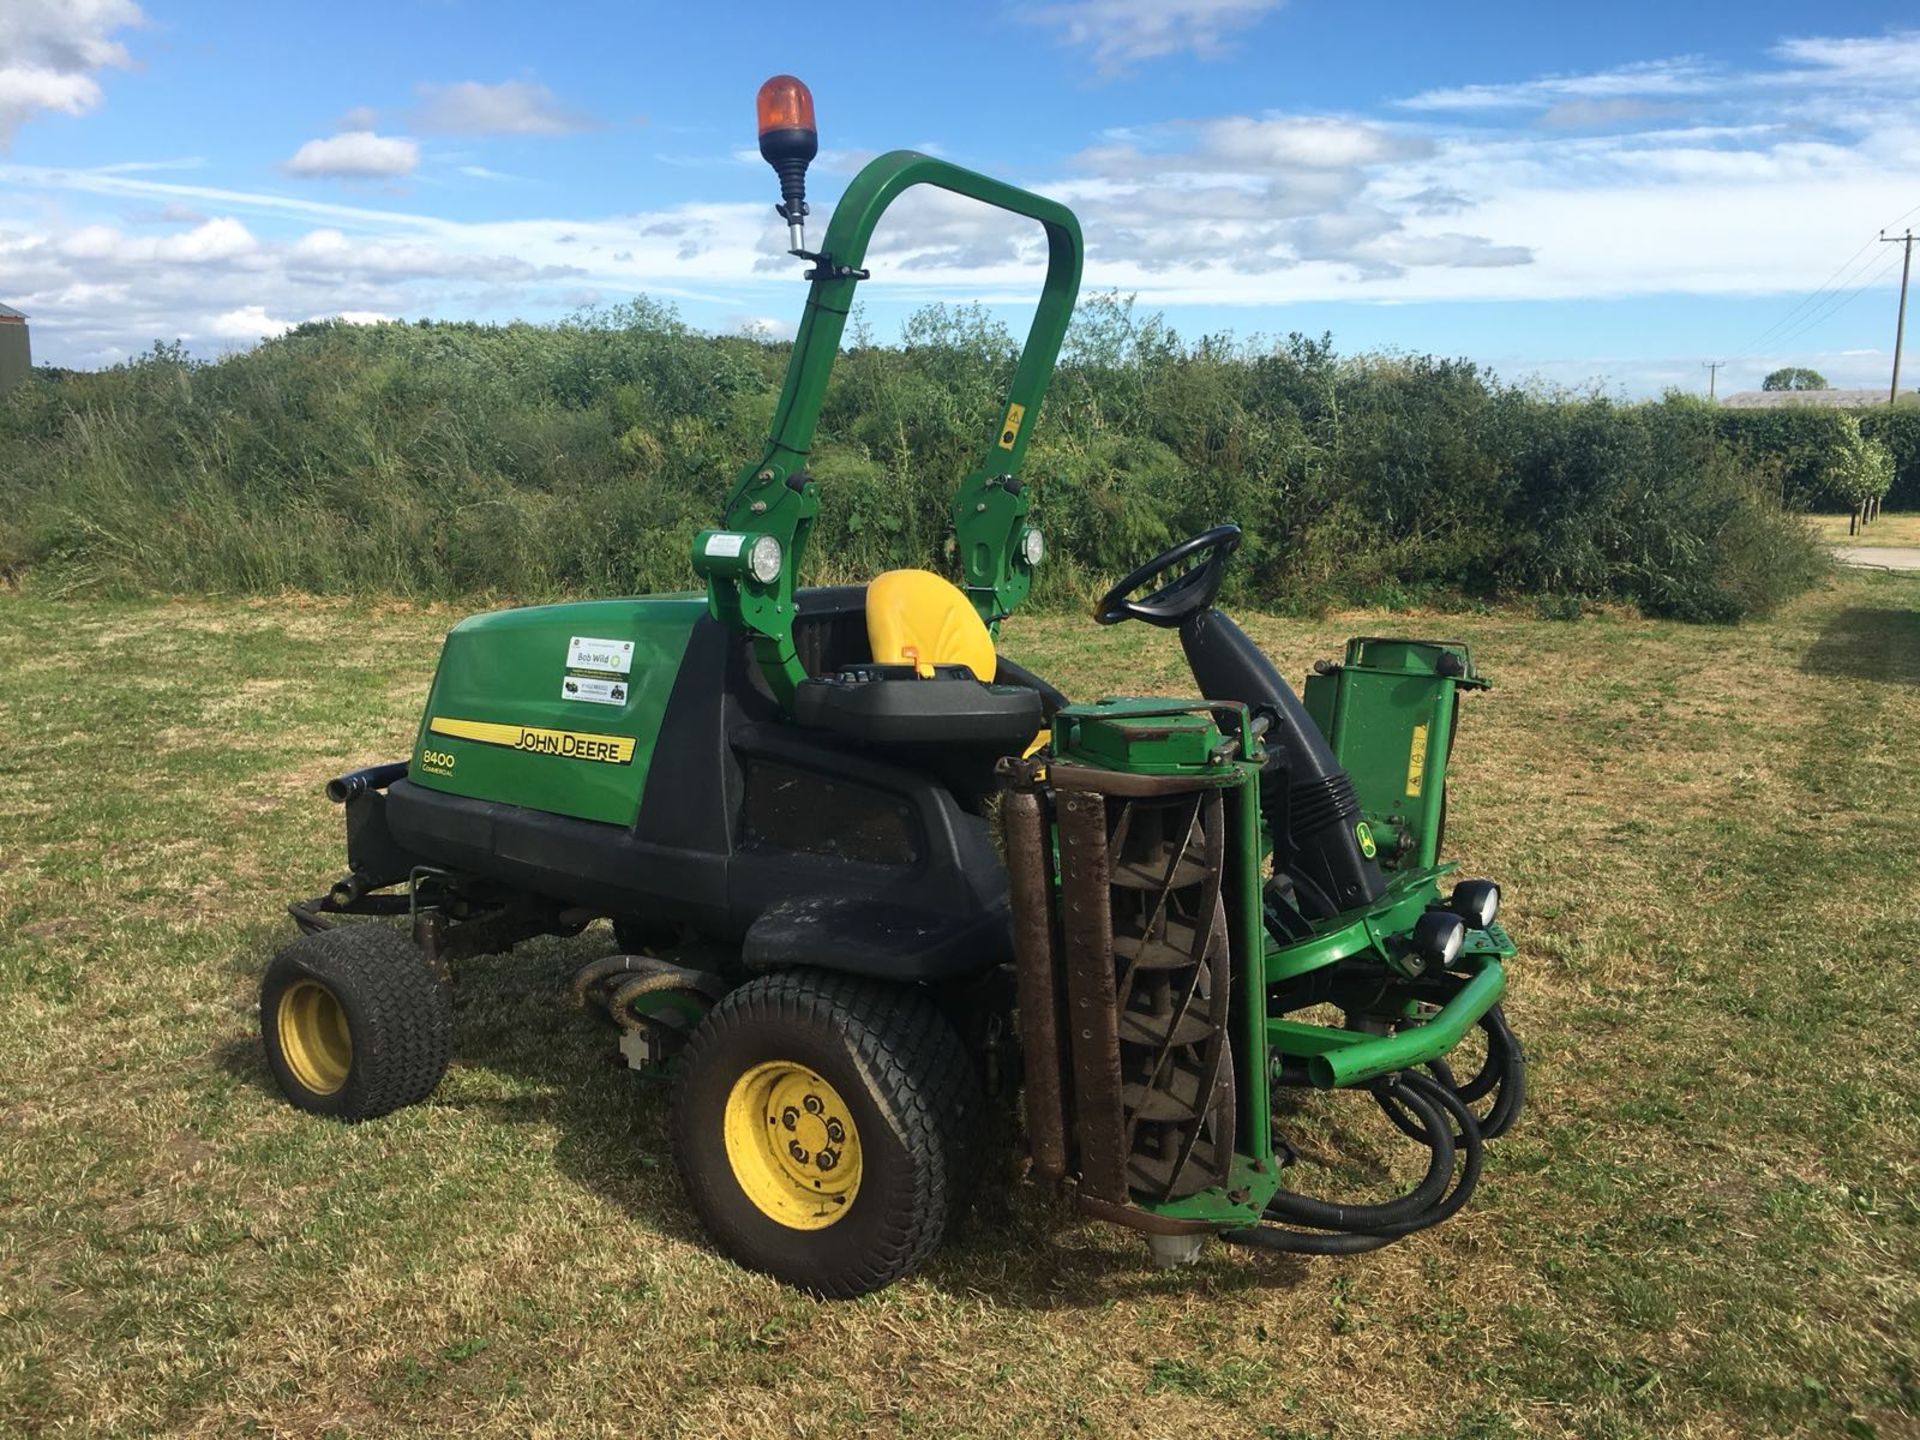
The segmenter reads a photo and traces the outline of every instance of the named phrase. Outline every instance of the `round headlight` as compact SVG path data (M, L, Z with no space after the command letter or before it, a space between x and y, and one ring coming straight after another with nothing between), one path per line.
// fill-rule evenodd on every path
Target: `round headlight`
M748 554L748 569L754 580L764 584L770 584L776 580L780 573L783 557L782 548L777 538L771 535L760 535L753 543Z
M1021 554L1029 567L1037 567L1044 558L1045 548L1042 534L1038 528L1030 527L1025 530L1021 542Z
M1497 883L1488 879L1471 879L1458 882L1449 900L1449 908L1464 919L1470 927L1483 930L1493 922L1499 910L1500 892Z

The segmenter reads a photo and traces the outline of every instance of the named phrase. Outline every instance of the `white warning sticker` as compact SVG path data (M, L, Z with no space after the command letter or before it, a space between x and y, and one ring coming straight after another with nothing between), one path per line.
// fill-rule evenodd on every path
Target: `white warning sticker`
M627 681L569 675L563 679L562 699L614 705L624 704L628 697L629 687Z
M746 537L744 534L732 532L714 532L708 536L704 550L705 555L720 557L736 557L741 554Z
M582 637L571 637L566 665L568 669L586 669L625 675L631 671L634 646L631 641Z

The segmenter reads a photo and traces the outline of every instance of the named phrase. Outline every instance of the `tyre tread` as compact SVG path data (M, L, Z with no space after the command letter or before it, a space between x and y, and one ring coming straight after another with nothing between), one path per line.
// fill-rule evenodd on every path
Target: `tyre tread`
M384 924L349 924L299 937L280 949L269 966L263 987L261 1025L271 1053L276 1017L268 1012L268 998L297 978L310 978L328 987L338 997L351 996L365 1034L356 1033L349 1077L328 1112L350 1121L372 1119L426 1099L441 1080L451 1056L453 1027L450 995L423 955L405 934Z
M961 1190L966 1138L979 1110L974 1069L952 1028L925 992L868 978L797 969L763 977L736 988L708 1015L683 1058L683 1071L691 1071L734 1027L763 1023L844 1037L885 1110L896 1118L910 1162L914 1188L907 1204L889 1208L874 1241L855 1267L842 1275L806 1275L799 1283L830 1297L846 1298L879 1289L922 1265L941 1244ZM689 1190L697 1199L704 1181L693 1169L698 1138L686 1132L691 1125L676 1124L676 1157Z

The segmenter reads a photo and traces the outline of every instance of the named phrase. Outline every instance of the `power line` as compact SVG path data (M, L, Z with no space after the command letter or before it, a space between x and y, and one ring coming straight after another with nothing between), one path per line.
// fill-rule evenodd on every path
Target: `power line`
M1811 313L1790 332L1779 337L1773 344L1778 348L1784 348L1832 318L1866 291L1875 287L1892 271L1896 257L1888 256L1883 264L1856 287L1846 292L1837 292L1822 309Z
M1876 238L1869 238L1817 289L1805 296L1793 307L1764 330L1738 352L1737 356L1744 356L1755 351L1776 331L1791 321L1802 309L1818 300L1821 295L1826 293L1841 279L1843 274L1852 269L1859 259L1870 252Z
M1791 322L1800 311L1816 301L1841 281L1848 271L1854 270L1861 258L1869 253L1879 237L1877 233L1871 236L1814 291L1804 297L1736 353L1736 358L1744 357L1756 351L1776 331ZM1920 204L1882 225L1881 232L1915 214L1920 214Z

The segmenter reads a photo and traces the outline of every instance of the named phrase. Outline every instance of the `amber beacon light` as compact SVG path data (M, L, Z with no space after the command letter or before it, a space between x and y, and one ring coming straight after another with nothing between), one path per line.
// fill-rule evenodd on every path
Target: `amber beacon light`
M804 221L808 211L805 199L805 171L819 149L813 101L809 88L795 76L782 74L772 77L759 88L756 105L760 152L779 177L783 201L775 208L789 225L790 249L797 254L805 251Z

